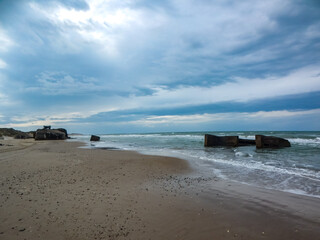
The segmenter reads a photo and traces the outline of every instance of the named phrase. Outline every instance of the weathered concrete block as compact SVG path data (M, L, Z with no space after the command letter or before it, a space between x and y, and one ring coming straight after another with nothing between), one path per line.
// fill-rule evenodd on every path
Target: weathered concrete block
M237 136L223 136L223 137L207 134L205 134L204 146L206 147L221 146L227 146L234 147L238 146L239 142L239 137Z
M67 139L68 137L69 139L68 135L67 130L63 128L57 128L59 129L55 129L53 130L57 130L61 132L65 133Z
M247 139L240 139L239 137L239 141L238 146L245 146L256 145L256 144L255 140Z
M276 148L291 147L291 145L289 141L285 139L277 137L272 136L256 135L255 138L256 144L256 148Z
M100 137L95 135L91 135L90 141L100 141Z
M65 140L66 138L66 137L65 133L58 130L46 129L38 129L35 134L35 140Z

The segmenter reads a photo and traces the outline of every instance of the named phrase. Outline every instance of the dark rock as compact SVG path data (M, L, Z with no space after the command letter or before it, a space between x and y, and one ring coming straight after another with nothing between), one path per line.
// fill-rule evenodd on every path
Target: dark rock
M38 129L35 134L35 140L63 140L67 139L66 134L63 132L56 129Z
M256 148L276 148L291 147L291 145L289 141L285 139L277 137L272 136L256 135L255 138L256 144Z
M14 134L14 139L26 139L31 138L28 133L20 132L22 133L19 133L15 135Z
M239 142L239 137L237 136L223 136L223 137L207 134L205 134L205 138L204 145L205 147L222 146L227 146L234 147L238 146Z
M90 141L100 141L100 137L95 135L91 135Z
M0 128L0 136L3 135L3 136L14 137L16 138L17 135L17 138L29 138L28 134L24 132L17 130L16 130L12 128Z

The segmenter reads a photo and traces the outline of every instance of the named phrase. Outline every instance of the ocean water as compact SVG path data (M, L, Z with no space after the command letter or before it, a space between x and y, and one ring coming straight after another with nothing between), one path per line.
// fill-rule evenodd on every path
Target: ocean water
M240 132L192 132L137 134L116 134L98 135L102 138L100 142L89 142L90 135L79 135L73 136L75 140L86 142L88 148L115 148L125 150L132 150L147 154L170 156L182 158L187 160L192 164L223 178L247 184L299 194L307 195L320 198L320 132ZM256 149L255 146L249 146L233 148L227 147L204 147L204 134L208 133L221 136L226 136L237 135L241 138L250 139L254 139L256 134L269 135L285 138L289 140L291 144L291 148L275 149Z

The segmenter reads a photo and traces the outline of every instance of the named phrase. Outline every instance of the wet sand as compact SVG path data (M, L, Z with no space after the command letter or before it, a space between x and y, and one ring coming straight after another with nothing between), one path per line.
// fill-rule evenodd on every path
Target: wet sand
M174 158L142 155L134 152L113 150L89 149L79 149L80 143L60 141L7 140L0 140L0 211L0 239L282 239L320 239L320 199L258 188L227 181L191 168L187 161Z

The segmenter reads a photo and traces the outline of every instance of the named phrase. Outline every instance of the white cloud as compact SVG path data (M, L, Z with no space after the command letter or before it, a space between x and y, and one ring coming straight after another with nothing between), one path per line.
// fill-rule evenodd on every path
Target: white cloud
M41 117L39 113L37 117L36 118L36 113L32 115L16 116L11 117L11 122L3 126L6 127L18 127L25 128L30 127L35 128L39 128L45 125L52 125L57 127L60 126L64 126L69 123L77 119L81 119L89 116L88 113L82 114L84 113L76 112L68 112L70 113L48 114L44 113L40 114L42 115Z
M94 78L82 76L73 77L63 72L41 72L37 77L37 81L39 86L30 87L25 90L34 92L37 91L44 95L53 95L70 94L97 91L102 90L102 87L98 85L98 81Z
M293 72L283 77L271 77L259 79L252 79L236 78L234 82L228 82L217 86L205 87L190 86L174 89L160 88L154 88L155 92L152 96L133 97L125 100L126 104L123 104L123 107L132 108L155 108L174 107L206 104L231 101L242 102L253 101L257 99L262 99L278 97L289 95L320 91L320 70L319 66L313 66L311 67L303 68Z
M300 116L305 116L309 115L320 116L320 109L311 109L313 110L291 111L286 110L276 111L262 111L249 113L247 112L218 113L212 114L204 114L182 115L175 115L155 116L151 116L135 121L129 122L140 125L149 126L165 124L192 124L209 123L213 123L219 121L221 122L226 121L230 121L236 122L240 120L253 121L258 122L256 121L270 119L285 119Z
M286 0L255 1L235 1L226 5L225 1L217 1L213 3L209 1L174 1L170 2L172 9L161 8L161 5L153 8L139 7L133 6L137 1L110 1L92 0L88 2L89 10L77 10L59 5L55 8L46 9L33 1L30 5L31 9L42 14L44 18L48 19L59 28L62 39L53 41L64 51L80 51L82 45L95 44L104 57L127 59L128 55L147 54L152 50L161 51L161 58L156 61L168 64L176 62L183 56L208 56L213 57L232 50L257 39L268 31L272 31L278 27L274 17L289 8L290 2ZM194 49L189 48L194 44L202 46ZM63 48L64 44L71 45L67 48Z
M7 67L7 63L5 62L1 59L0 60L0 69L5 69Z
M14 44L13 40L9 38L9 37L5 31L5 30L1 28L1 25L0 27L0 52L5 52L9 51L10 47L12 47Z

